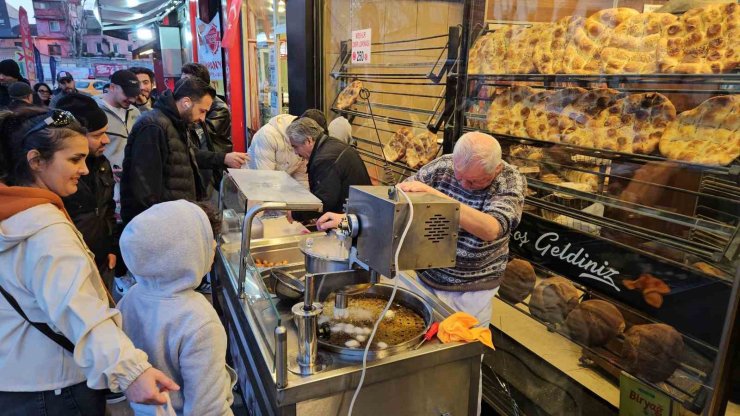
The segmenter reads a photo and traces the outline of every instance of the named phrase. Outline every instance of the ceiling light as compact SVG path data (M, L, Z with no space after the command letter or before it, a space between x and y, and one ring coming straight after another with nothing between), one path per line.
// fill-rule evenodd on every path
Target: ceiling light
M139 12L135 12L130 16L134 19L139 19L143 17L144 15Z
M154 53L153 49L148 49L138 54L141 56L146 55L150 55Z
M139 28L136 33L138 39L141 40L149 40L153 39L153 34L151 30L147 28Z
M279 6L284 7L285 5L285 4L284 0L279 0L278 3Z
M140 2L137 0L128 0L126 1L127 7L136 7L140 5Z

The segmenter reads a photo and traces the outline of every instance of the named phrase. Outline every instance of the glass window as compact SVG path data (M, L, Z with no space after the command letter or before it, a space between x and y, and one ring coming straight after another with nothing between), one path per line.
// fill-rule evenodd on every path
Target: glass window
M50 31L55 32L60 32L61 30L60 22L58 21L49 21L49 25Z
M49 55L53 55L60 56L61 54L61 46L59 45L48 45L48 51Z

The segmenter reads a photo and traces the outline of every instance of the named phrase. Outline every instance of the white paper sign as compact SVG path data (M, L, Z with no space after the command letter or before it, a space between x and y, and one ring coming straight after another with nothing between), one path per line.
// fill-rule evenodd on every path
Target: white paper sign
M362 64L371 62L371 29L361 29L363 30L352 31L352 51L351 64Z

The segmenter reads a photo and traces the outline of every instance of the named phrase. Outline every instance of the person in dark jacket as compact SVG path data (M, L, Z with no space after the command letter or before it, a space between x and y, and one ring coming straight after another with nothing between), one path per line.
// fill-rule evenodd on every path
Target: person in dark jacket
M45 107L48 107L50 104L52 93L51 87L47 84L42 82L38 82L33 86L34 94L33 99L34 105Z
M80 177L77 192L62 199L73 222L82 235L85 242L93 253L95 262L107 287L112 291L113 273L119 256L118 239L120 234L115 217L115 203L113 198L114 180L110 163L103 154L106 146L110 141L106 133L108 124L107 116L91 97L77 93L69 93L58 100L56 109L70 111L88 132L86 136L88 143L89 153L85 161L90 174Z
M4 108L8 106L12 100L9 94L8 89L11 84L20 81L30 85L30 83L27 79L23 78L20 72L20 68L15 60L8 59L0 61L0 108Z
M343 212L343 206L348 196L350 185L371 185L371 181L364 163L354 148L337 139L327 136L319 124L307 117L296 120L287 127L286 133L296 154L308 160L308 167L309 187L311 192L322 201L324 212ZM293 218L299 220L305 220L317 217L318 213L302 212L294 212Z
M8 93L11 100L8 106L8 110L14 111L23 107L28 107L33 105L33 90L27 83L19 81L12 84L8 87Z
M219 188L223 170L227 168L240 168L249 160L246 153L232 151L233 147L231 139L231 114L226 103L216 95L204 121L194 125L194 133L197 138L199 150L196 154L203 182L207 189L207 193L209 198L213 195L213 191ZM188 63L182 67L182 78L196 77L210 85L210 75L206 66L198 63Z
M167 90L156 102L153 109L140 116L130 134L125 148L121 186L121 214L124 225L146 209L160 202L181 199L198 200L204 197L204 188L200 178L195 154L197 149L190 135L190 124L203 122L215 96L215 90L200 79L189 78L178 81L173 92Z

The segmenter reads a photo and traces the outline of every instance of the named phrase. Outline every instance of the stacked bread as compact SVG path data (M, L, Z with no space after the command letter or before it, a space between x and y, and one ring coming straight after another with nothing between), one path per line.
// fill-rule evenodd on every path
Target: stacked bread
M484 34L476 40L470 51L469 70L470 74L537 73L543 74L658 73L726 73L734 71L740 61L740 6L735 3L722 3L689 10L679 17L666 13L641 13L631 8L615 8L602 10L586 18L579 16L568 16L551 23L536 23L527 27L510 25Z
M727 165L740 155L740 96L731 95L712 97L693 109L685 111L677 115L675 107L668 98L659 93L624 94L609 88L601 88L588 91L578 87L565 88L558 90L538 90L524 85L495 89L487 117L486 130L496 133L628 153L652 154L658 151L667 158L705 164Z
M411 168L418 168L430 162L435 159L439 151L439 145L437 142L437 135L429 131L425 131L415 135L411 129L402 126L383 147L383 152L386 160L391 162L404 161Z

